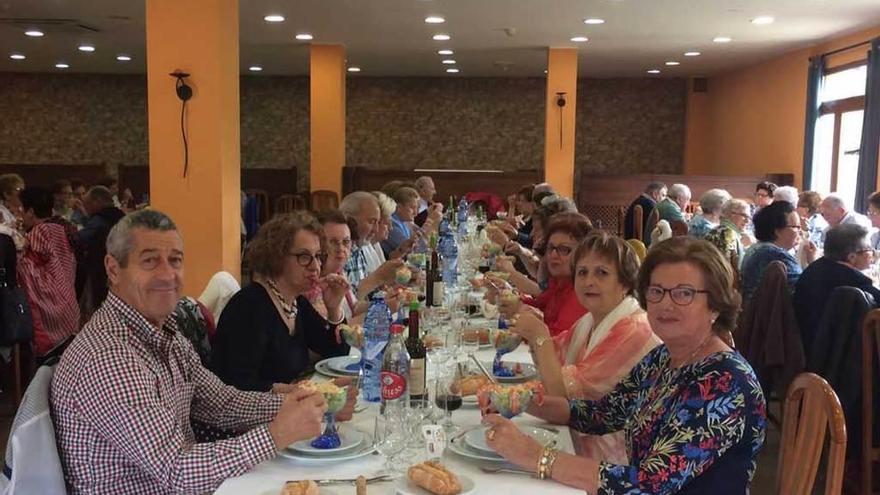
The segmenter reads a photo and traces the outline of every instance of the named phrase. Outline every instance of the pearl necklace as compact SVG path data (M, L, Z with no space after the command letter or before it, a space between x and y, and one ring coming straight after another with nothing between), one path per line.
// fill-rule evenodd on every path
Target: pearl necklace
M291 320L294 320L297 314L298 310L295 299L289 304L285 301L275 282L271 279L267 277L266 281L270 291L277 301L286 317Z

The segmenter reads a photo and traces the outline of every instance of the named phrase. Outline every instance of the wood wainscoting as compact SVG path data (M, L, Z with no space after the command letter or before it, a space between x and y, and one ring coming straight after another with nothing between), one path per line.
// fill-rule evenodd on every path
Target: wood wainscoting
M394 180L413 182L420 176L429 176L433 178L437 194L434 200L447 202L450 195L458 197L469 192L488 192L496 194L505 199L509 195L514 193L527 184L535 184L543 181L543 170L499 171L477 170L444 170L440 169L418 170L375 169L351 166L343 168L343 195L359 190L372 191L380 190L383 185Z

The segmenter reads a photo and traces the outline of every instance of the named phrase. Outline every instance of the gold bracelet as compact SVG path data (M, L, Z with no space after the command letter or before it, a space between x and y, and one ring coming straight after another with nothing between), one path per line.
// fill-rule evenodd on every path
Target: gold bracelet
M549 447L545 447L542 452L541 456L539 459L537 470L538 478L543 480L551 477L553 467L558 457L559 451Z

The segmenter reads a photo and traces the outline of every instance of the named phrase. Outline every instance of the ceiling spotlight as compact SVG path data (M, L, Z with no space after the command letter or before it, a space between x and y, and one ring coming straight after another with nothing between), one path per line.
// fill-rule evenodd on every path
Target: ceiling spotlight
M573 42L587 42L588 40L588 38L583 36L576 36L569 39Z
M84 52L88 52L90 53L95 51L95 47L91 45L80 45L77 50Z
M295 39L302 41L306 41L313 40L313 35L312 35L308 33L300 33L295 36Z
M285 21L285 17L281 15L275 14L271 14L273 15L267 15L264 17L264 21L272 23L277 23Z
M259 72L263 70L261 66L254 65L249 67L249 70L253 72Z
M646 71L649 74L659 74L662 72L658 69L651 69Z
M432 39L436 41L447 41L451 39L450 35L444 34L437 34L433 35Z
M359 67L353 66L352 67L348 67L347 71L349 72L356 73L361 72L361 70Z
M440 55L452 55L454 54L453 50L445 49L443 49L436 52Z
M38 30L32 29L33 30L28 30L23 33L27 36L32 37L40 37L45 36L43 32Z
M774 17L766 15L762 16L759 16L751 20L751 24L752 23L756 25L766 25L771 24L775 21Z
M584 23L590 25L595 25L604 24L606 20L599 18L588 18L583 20Z
M445 22L445 20L443 17L435 16L429 16L424 19L424 22L430 24L441 24Z
M683 55L687 57L693 57L700 56L701 54L701 52L697 51L687 51L689 52L685 52Z
M732 38L725 36L720 36L713 38L712 42L719 43L730 43L732 40Z
M65 63L59 63L55 64L55 67L59 69L65 69L69 68L69 65Z
M22 54L16 53L10 55L10 58L14 60L22 60L26 59L26 56Z
M115 58L119 61L128 62L126 61L131 61L131 57L122 53Z
M452 65L456 64L456 61L452 59L446 59L442 60L442 63L446 65Z
M666 67L667 66L676 66L680 65L680 62L676 61L669 61L665 62Z
M445 70L447 71L445 72L450 73L459 73L459 69L455 68L449 68Z

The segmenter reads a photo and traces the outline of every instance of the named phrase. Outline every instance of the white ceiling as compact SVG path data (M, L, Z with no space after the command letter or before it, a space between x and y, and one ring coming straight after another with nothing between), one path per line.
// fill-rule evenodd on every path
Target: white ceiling
M295 32L306 31L314 34L316 42L345 43L350 64L362 67L361 76L447 76L435 50L451 47L462 73L449 77L492 76L542 76L548 46L579 46L580 52L579 70L583 77L642 76L648 68L661 68L665 77L712 75L763 60L846 33L880 25L880 0L240 0L241 54L242 73L251 65L261 65L267 75L306 75L308 70L308 44L294 40ZM145 69L144 0L0 0L0 72L61 72L53 67L56 62L68 62L67 72L104 73L143 73ZM775 24L755 27L749 19L765 14L776 17ZM9 19L71 19L70 23L13 22ZM32 25L46 32L43 38L27 38L22 32ZM428 15L444 15L446 24L429 26L422 21ZM264 14L283 14L287 20L277 25L263 22ZM98 49L90 55L75 49L82 42L93 43ZM451 42L434 42L430 35L440 32L451 34ZM608 21L602 25L584 25L583 18L599 17ZM713 36L731 36L734 42L724 45L711 42ZM119 52L132 55L133 61L123 64L114 59ZM703 55L691 59L681 56L686 50L699 50ZM591 39L583 44L568 41L579 34ZM664 67L666 60L682 61L681 67ZM10 60L11 53L23 53L27 60ZM75 25L83 24L98 30L93 32Z

